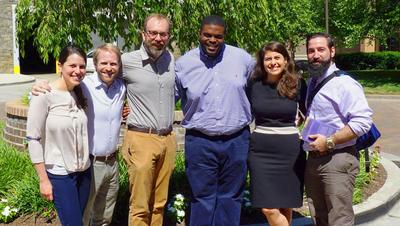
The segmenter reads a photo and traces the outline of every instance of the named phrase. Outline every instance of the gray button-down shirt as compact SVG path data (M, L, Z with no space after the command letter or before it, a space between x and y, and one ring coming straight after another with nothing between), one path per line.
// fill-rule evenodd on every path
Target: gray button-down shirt
M140 49L129 53L122 54L123 73L123 77L126 83L128 101L130 108L130 113L127 120L128 125L157 129L165 129L171 126L173 122L174 110L174 84L175 80L174 59L172 55L169 51L165 51L155 62L151 61L146 51L142 45Z

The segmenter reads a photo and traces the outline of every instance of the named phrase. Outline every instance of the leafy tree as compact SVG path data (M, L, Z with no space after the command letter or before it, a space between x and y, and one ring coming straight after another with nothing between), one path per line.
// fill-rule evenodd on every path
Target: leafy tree
M310 0L300 0L296 1L284 0L260 0L256 1L240 0L114 0L55 0L51 1L45 0L20 0L17 9L17 30L21 51L29 37L33 36L35 45L45 62L50 55L57 57L62 47L71 41L85 49L92 49L91 32L97 33L104 41L110 42L121 36L125 41L124 49L140 45L140 32L145 18L148 14L156 12L169 16L173 22L172 40L181 51L185 51L197 45L200 23L203 17L210 14L215 14L223 16L227 23L228 31L226 42L244 48L250 52L258 50L263 43L273 40L286 42L292 50L303 40L305 34L316 29L316 13Z
M344 45L349 47L359 43L360 40L364 38L369 38L381 40L385 40L390 37L400 33L400 1L396 0L329 0L330 26L332 33L343 41Z

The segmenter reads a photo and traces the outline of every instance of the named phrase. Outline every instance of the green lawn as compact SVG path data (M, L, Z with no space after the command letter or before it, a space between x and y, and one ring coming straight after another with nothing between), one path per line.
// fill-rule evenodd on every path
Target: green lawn
M367 70L365 71L350 71L354 78L359 81L364 88L366 94L395 94L400 95L400 70Z

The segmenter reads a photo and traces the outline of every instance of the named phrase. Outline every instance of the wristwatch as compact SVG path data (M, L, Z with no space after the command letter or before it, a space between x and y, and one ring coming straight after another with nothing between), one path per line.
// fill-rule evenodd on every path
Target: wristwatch
M335 146L335 144L333 140L333 137L331 136L327 138L326 141L326 145L329 151L330 151L334 150Z

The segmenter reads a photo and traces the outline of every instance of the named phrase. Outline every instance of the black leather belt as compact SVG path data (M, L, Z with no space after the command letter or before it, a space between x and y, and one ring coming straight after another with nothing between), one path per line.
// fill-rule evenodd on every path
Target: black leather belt
M161 136L165 136L169 135L172 131L172 126L171 126L166 129L157 130L157 129L141 127L137 127L132 125L128 125L128 130L133 131L145 133L154 134Z
M94 160L95 161L107 162L108 161L115 160L117 155L117 152L115 152L107 156L95 156L91 154L90 153L90 158Z

